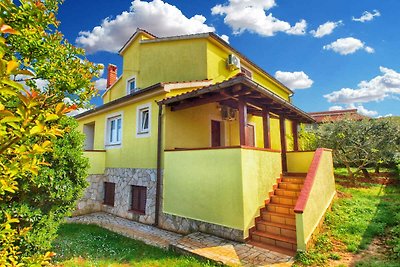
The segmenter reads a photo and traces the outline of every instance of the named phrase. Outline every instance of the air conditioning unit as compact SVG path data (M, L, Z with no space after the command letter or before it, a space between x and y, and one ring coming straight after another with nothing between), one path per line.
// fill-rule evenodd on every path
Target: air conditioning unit
M236 56L232 54L230 54L227 59L227 68L232 71L233 70L241 69L240 68L240 59Z
M236 119L236 110L230 107L226 106L221 106L221 114L222 120L232 121Z

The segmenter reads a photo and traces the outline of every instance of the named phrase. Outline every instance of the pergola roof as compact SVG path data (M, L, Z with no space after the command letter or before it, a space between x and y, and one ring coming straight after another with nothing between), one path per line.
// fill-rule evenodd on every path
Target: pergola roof
M257 116L262 116L263 109L280 116L303 123L315 123L315 120L305 112L296 107L284 99L257 83L242 74L239 74L231 79L182 94L159 101L157 104L169 106L173 112L174 111L215 102L237 109L238 105L239 99L243 101L247 104L247 112Z

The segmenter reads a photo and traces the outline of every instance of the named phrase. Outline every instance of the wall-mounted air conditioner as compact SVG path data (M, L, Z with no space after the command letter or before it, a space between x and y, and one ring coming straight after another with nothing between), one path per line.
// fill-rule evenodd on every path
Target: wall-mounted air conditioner
M240 59L236 56L232 54L230 54L227 59L227 68L232 71L233 70L241 69L240 68Z
M230 107L226 106L221 106L221 114L222 120L232 121L236 119L236 110Z

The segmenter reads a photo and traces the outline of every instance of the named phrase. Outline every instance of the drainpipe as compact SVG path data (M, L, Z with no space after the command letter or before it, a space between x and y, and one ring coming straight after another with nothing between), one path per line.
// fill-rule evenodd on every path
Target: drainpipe
M162 181L161 172L161 166L162 146L162 116L163 106L161 103L157 103L159 108L158 117L158 129L157 150L157 166L156 187L156 193L155 220L154 225L158 227L159 225L160 204L161 185L161 179Z

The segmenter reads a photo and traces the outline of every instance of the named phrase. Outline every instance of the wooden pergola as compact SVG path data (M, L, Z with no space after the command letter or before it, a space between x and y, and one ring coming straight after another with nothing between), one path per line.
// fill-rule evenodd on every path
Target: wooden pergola
M246 130L247 120L247 114L263 117L263 130L264 148L271 149L270 122L270 117L279 118L280 126L282 161L282 168L283 172L287 171L286 151L287 152L285 119L291 120L293 124L294 150L298 152L298 123L315 123L314 119L306 113L264 87L256 83L244 75L238 75L228 80L179 95L162 100L158 102L159 106L165 105L175 111L215 102L238 110L240 145L246 147L247 134Z

